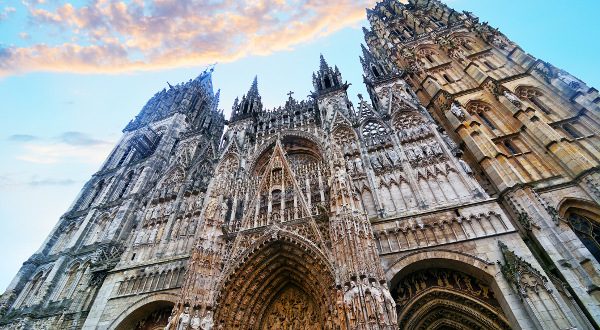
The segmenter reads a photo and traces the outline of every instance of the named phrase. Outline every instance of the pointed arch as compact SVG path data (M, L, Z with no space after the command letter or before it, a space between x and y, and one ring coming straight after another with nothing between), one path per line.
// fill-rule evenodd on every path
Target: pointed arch
M596 260L600 263L600 206L593 202L578 198L565 198L558 204L558 214L575 234Z
M269 325L269 318L271 307L281 296L291 291L302 297L298 303L315 310L316 321L320 324L326 324L329 311L327 307L334 303L330 300L334 295L329 294L335 287L334 273L332 266L322 251L316 246L299 235L283 230L267 232L241 254L231 266L225 270L222 283L218 287L217 305L215 314L216 326L221 326L225 329L255 329Z
M402 329L431 329L432 324L453 320L458 320L468 329L478 328L493 329L510 329L509 317L514 322L513 311L502 307L506 305L506 298L495 278L498 271L492 264L477 257L465 253L444 249L433 250L416 252L403 256L386 271L386 276L390 282L391 291L398 304L399 311L398 315L399 325Z
M157 325L164 327L167 323L167 319L171 312L178 298L178 295L170 293L161 293L157 294L153 294L140 299L132 304L120 314L117 317L108 327L110 329L123 330L130 329L134 329L139 322L144 320L154 313L160 313L159 321ZM151 320L149 323L157 320Z
M470 114L479 118L481 122L491 130L495 130L498 129L498 121L496 113L493 106L486 102L479 100L472 100L467 103L466 108L469 113Z

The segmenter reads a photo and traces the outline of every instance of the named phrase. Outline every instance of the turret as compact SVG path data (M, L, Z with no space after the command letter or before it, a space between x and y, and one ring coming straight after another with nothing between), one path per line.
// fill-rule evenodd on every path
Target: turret
M232 110L231 122L255 116L263 111L263 106L260 95L258 91L257 77L255 76L252 84L247 94L243 96L240 101L237 97L234 102Z
M320 66L319 70L315 73L313 73L313 85L315 89L315 93L318 95L322 95L327 93L341 89L347 90L348 84L343 82L341 74L337 66L333 68L327 64L326 60L324 59L323 55L320 55Z

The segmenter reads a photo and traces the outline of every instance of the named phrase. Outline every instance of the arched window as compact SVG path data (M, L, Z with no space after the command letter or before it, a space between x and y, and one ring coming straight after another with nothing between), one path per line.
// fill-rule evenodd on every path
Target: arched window
M463 45L464 48L469 51L473 51L473 47L471 46L469 42L464 42Z
M488 113L491 113L491 107L488 105L484 103L476 101L477 102L469 103L468 108L469 113L474 114L476 114L486 126L493 130L496 130L497 128L493 121L488 117Z
M600 262L600 227L598 223L587 217L576 213L572 213L567 216L568 223L578 237L594 257Z
M548 115L552 114L552 112L548 106L541 100L543 93L539 90L535 88L529 87L519 87L516 91L517 95L522 98L527 99L537 107L543 112Z
M328 76L324 78L324 83L325 89L331 88L332 86L332 84L330 79Z
M368 146L369 145L371 146L384 144L389 141L389 137L387 129L379 123L374 121L369 121L364 125L362 130L362 134L366 141Z
M57 298L57 300L63 300L61 299L69 298L74 289L74 285L76 281L78 274L79 268L79 264L77 263L72 266L71 267L66 274L65 280L63 285L62 285L60 293Z
M493 130L497 129L496 127L487 117L484 112L482 112L478 114L480 118L484 121L484 123L488 126Z
M379 77L380 75L376 67L374 66L372 66L372 70L373 74L375 77Z

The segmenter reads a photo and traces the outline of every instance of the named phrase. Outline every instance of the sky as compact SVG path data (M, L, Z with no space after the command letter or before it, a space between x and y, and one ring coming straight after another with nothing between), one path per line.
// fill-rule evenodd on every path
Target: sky
M254 76L258 76L259 91L266 107L271 108L284 104L288 90L298 99L306 98L312 88L311 75L319 66L319 53L323 54L329 63L339 67L345 80L352 84L349 90L350 98L356 103L356 93L366 94L358 58L363 37L361 27L367 25L364 8L374 5L375 0L256 0L252 1L222 0L127 0L75 0L68 2L53 0L0 1L0 260L0 291L7 287L23 262L39 248L50 231L75 198L83 185L99 167L121 135L121 131L153 94L167 86L194 78L209 64L218 63L212 78L215 89L221 88L221 107L228 117L234 99L247 91ZM529 53L568 71L594 87L600 87L600 68L596 59L600 47L596 40L600 25L596 16L600 9L600 0L446 0L448 5L458 10L470 11L499 29Z

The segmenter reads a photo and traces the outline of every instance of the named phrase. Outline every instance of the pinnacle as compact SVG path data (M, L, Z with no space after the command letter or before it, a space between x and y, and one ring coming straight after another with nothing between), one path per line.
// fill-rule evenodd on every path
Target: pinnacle
M329 67L323 55L324 54L320 54L320 70L323 71L327 71Z
M257 77L255 74L255 76L250 89L247 95L258 95L258 88Z

